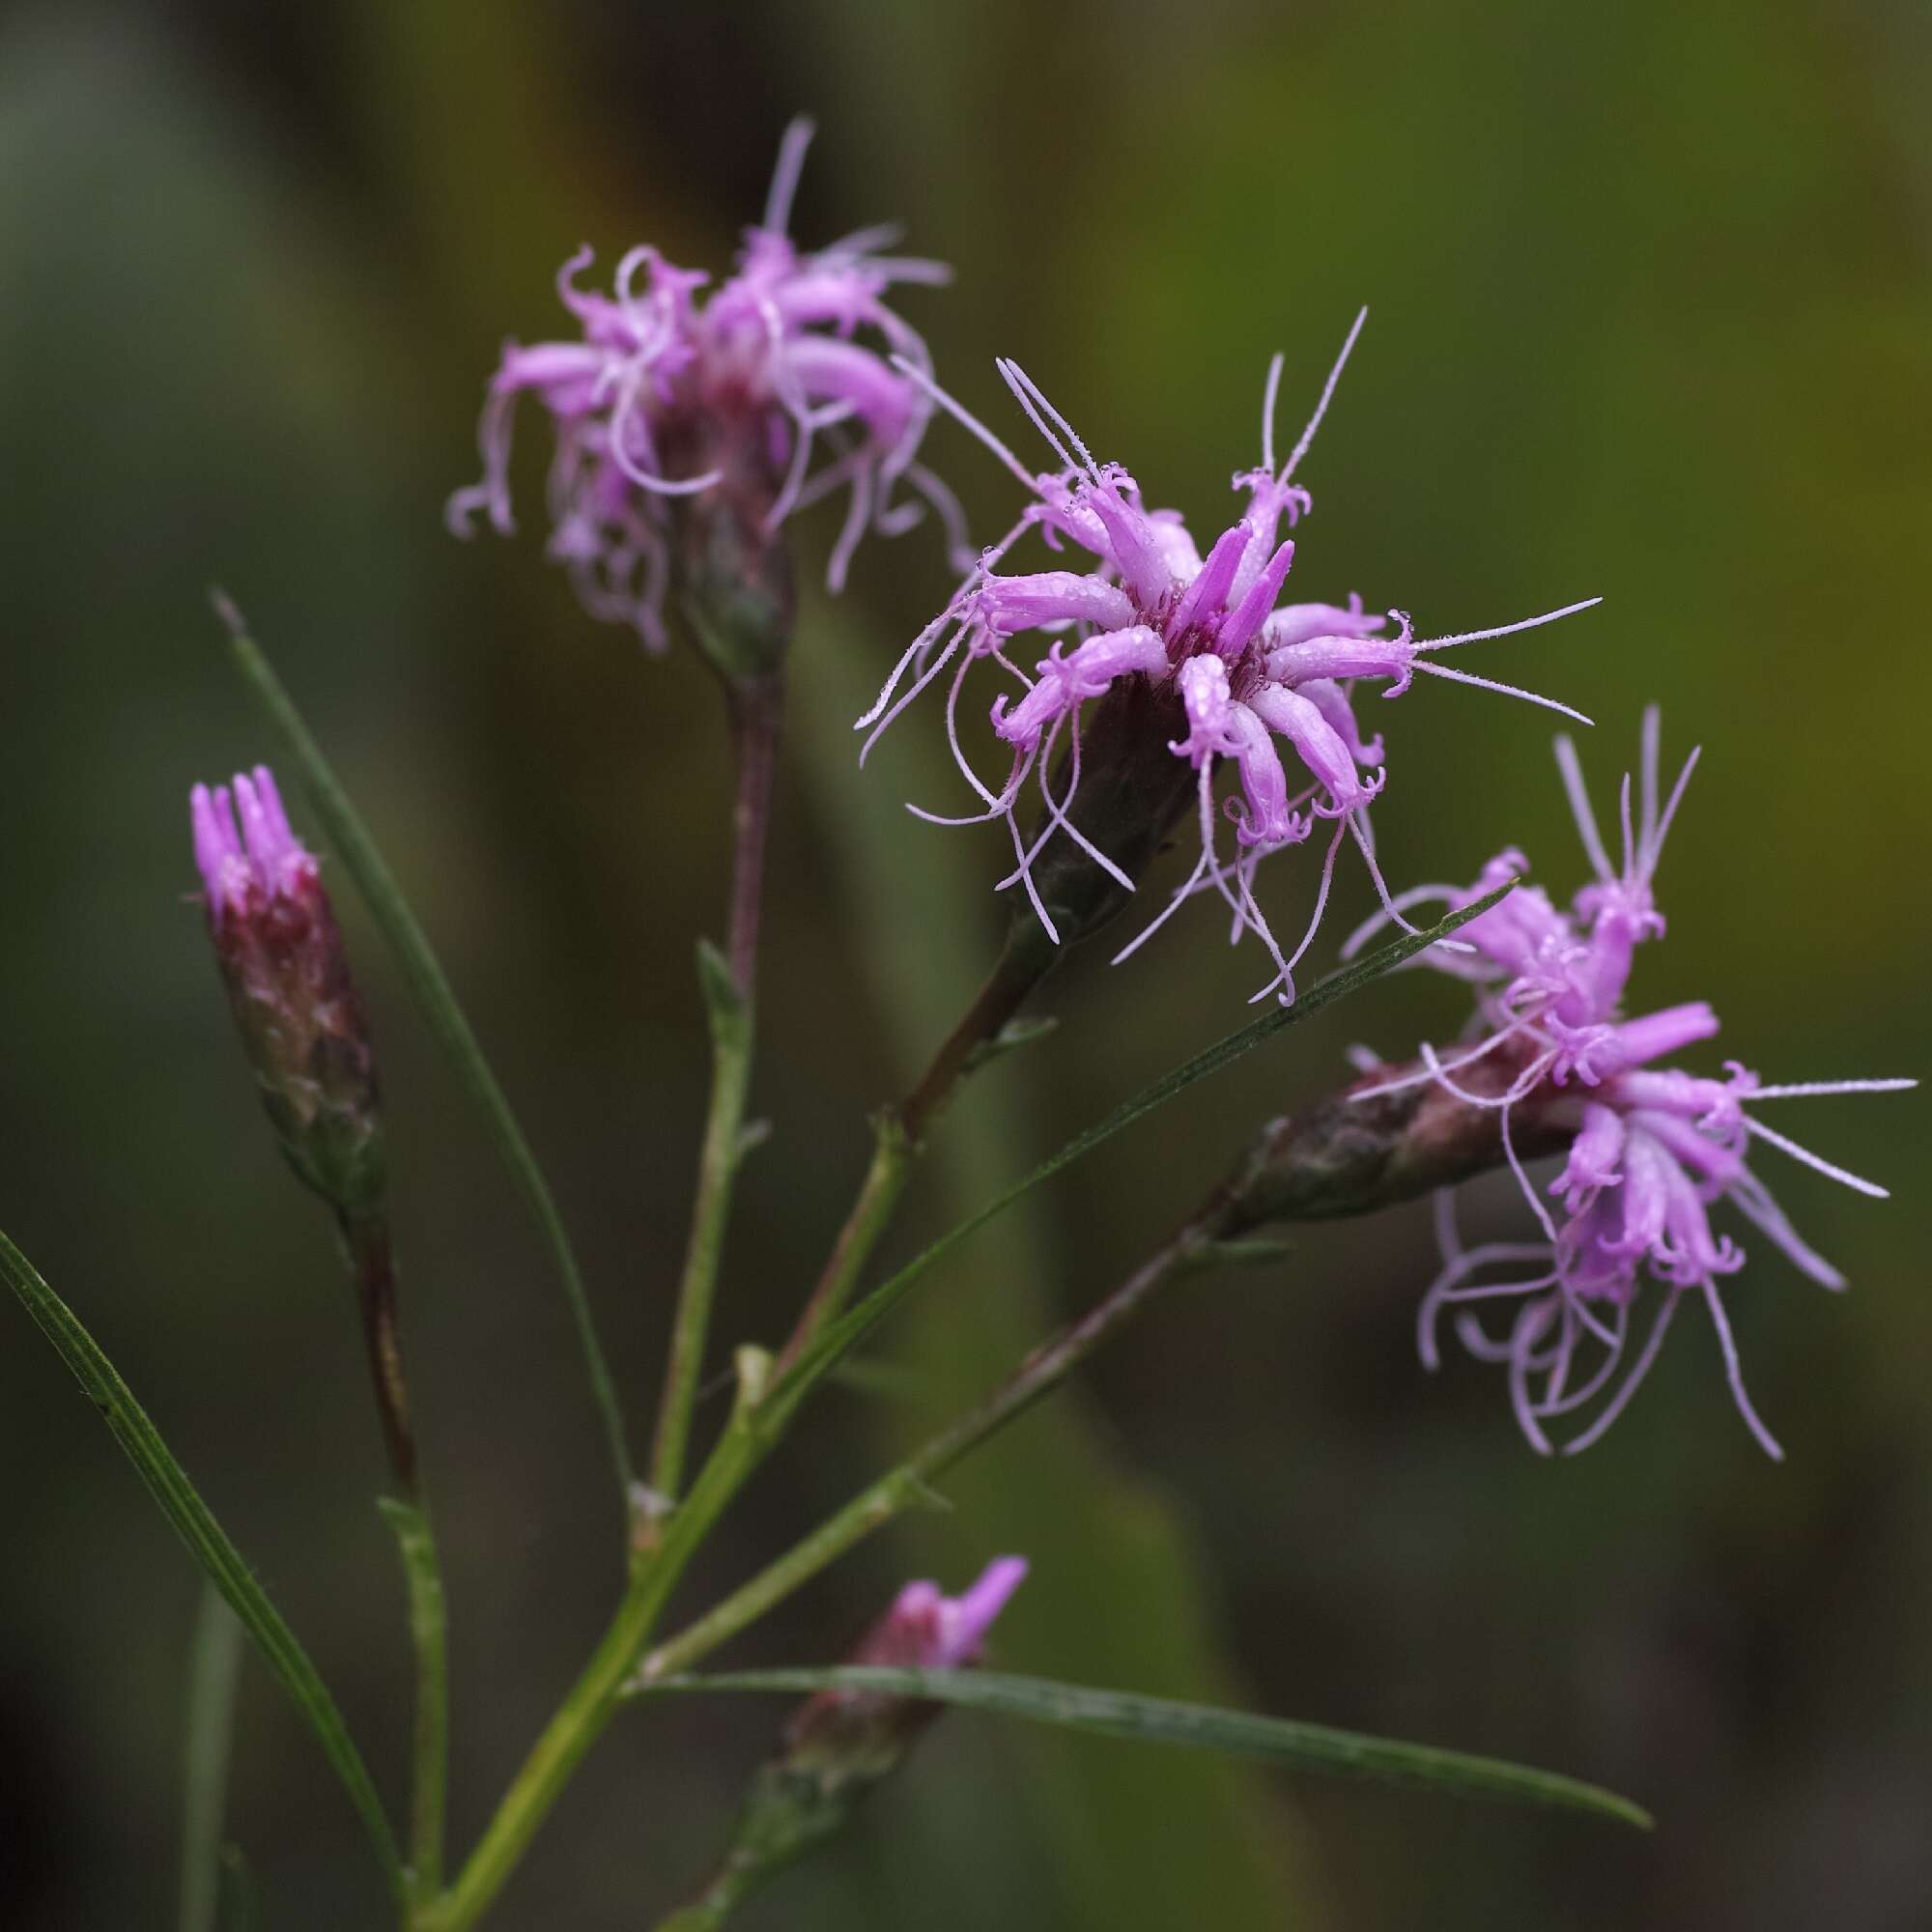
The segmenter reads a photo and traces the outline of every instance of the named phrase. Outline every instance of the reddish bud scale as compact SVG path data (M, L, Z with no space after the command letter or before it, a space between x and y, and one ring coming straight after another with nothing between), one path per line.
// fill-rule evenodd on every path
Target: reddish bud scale
M376 1068L360 1000L351 979L339 929L320 880L310 875L271 900L257 894L242 916L210 921L217 957L242 1038L285 1153L300 1179L346 1213L373 1210L382 1196L384 1156Z

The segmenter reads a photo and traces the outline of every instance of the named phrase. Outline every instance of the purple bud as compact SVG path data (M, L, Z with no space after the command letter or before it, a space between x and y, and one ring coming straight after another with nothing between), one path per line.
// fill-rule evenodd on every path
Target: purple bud
M978 1663L992 1625L1029 1572L1025 1558L1006 1555L991 1562L977 1580L956 1598L947 1598L932 1580L907 1583L883 1617L867 1632L850 1654L850 1663L879 1667L955 1669ZM818 1692L796 1712L785 1732L788 1759L795 1767L810 1764L823 1777L864 1769L867 1777L881 1775L943 1708L933 1702L872 1691L835 1690Z
M785 1727L780 1751L754 1774L723 1865L689 1918L690 1925L715 1926L726 1910L843 1828L857 1801L897 1767L912 1742L945 1709L941 1704L876 1692L839 1690L819 1692L800 1707ZM931 1581L910 1582L852 1654L851 1663L879 1667L954 1669L977 1662L989 1629L1028 1571L1023 1558L999 1557L957 1598L946 1598ZM686 1914L667 1923L686 1924Z
M223 787L195 786L189 796L194 858L203 882L208 926L240 1035L285 1153L298 1175L347 1217L365 1217L379 1208L384 1187L384 1151L375 1063L359 1000L316 860L294 835L270 769L260 766Z

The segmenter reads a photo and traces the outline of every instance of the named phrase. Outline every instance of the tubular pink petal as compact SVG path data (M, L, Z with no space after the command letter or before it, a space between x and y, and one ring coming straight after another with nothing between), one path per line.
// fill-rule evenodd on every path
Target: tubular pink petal
M1350 750L1316 703L1284 686L1264 685L1249 698L1249 706L1269 729L1287 738L1314 778L1328 791L1332 803L1323 815L1338 815L1364 802L1379 788L1379 779L1365 783L1358 780L1355 762Z
M1684 1047L1714 1037L1720 1031L1720 1023L1708 1002L1689 1002L1621 1023L1614 1032L1619 1054L1627 1065L1640 1065L1649 1061L1681 1051Z
M1294 542L1291 538L1280 543L1220 627L1216 639L1216 651L1230 663L1239 656L1263 627L1273 609L1293 559Z
M1013 577L989 577L980 596L980 607L991 628L1004 637L1057 622L1085 622L1113 632L1133 624L1137 614L1133 601L1122 589L1097 577L1062 569Z
M1237 523L1224 531L1177 605L1168 634L1178 639L1197 626L1209 624L1219 615L1250 540L1250 532Z

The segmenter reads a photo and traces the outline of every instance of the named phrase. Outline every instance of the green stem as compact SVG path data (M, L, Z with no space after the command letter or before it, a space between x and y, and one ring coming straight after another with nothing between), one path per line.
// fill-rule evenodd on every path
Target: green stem
M737 1169L745 1151L745 1113L753 1062L753 1015L725 976L723 960L707 947L700 950L700 976L704 982L712 1040L713 1079L691 1227L660 1406L651 1476L653 1515L643 1520L655 1530L680 1491Z
M775 674L727 684L737 780L733 862L725 954L700 945L699 967L712 1044L712 1087L686 1254L657 1425L651 1478L653 1514L639 1523L639 1536L654 1541L666 1508L675 1502L681 1486L737 1171L748 1149L745 1116L753 1058L755 980L761 896L782 704L782 681Z
M401 1348L393 1251L385 1217L378 1214L343 1214L342 1230L360 1306L368 1359L384 1437L399 1496L378 1498L378 1506L395 1533L405 1575L414 1668L412 1816L407 1889L412 1904L432 1899L440 1888L447 1774L448 1689L444 1590L427 1502L421 1488Z
M229 630L233 656L242 675L299 770L306 797L356 884L377 925L395 953L412 995L482 1115L491 1138L542 1231L562 1279L627 1513L631 1506L632 1469L622 1411L566 1229L546 1180L426 935L412 914L390 869L277 675L250 637L239 611L217 592L214 607Z
M243 1641L243 1627L213 1582L205 1582L195 1631L185 1745L185 1790L180 1911L180 1932L214 1932L220 1881L223 1820L228 1784L237 1679Z
M638 1688L685 1669L745 1630L841 1555L907 1510L932 1499L931 1484L950 1467L1049 1393L1172 1278L1211 1257L1229 1210L1219 1195L1087 1315L1027 1356L981 1403L922 1447L911 1458L866 1487L838 1511L742 1587L645 1658L639 1673Z
M1042 975L1035 949L1009 943L992 974L903 1102L875 1116L875 1143L872 1160L827 1262L777 1363L780 1375L790 1369L821 1328L846 1306L879 1238L891 1221L929 1131L964 1077L981 1063Z
M417 1492L416 1458L401 1349L393 1252L386 1218L382 1214L342 1214L340 1224L352 1274L357 1293L367 1359L387 1458L398 1489L405 1498L414 1499Z
M445 1829L448 1740L448 1683L445 1602L439 1557L427 1507L420 1503L382 1497L378 1505L395 1532L405 1576L415 1673L409 1889L417 1904L433 1900L440 1889Z
M658 1923L657 1932L715 1932L726 1922L730 1915L755 1886L755 1879L736 1869L728 1867L714 1878L697 1899L676 1910Z
M810 1295L778 1361L780 1374L789 1370L821 1327L846 1305L877 1242L891 1221L911 1176L919 1149L907 1138L896 1110L887 1109L874 1116L874 1151L862 1184Z
M447 1892L431 1908L417 1916L420 1932L465 1932L493 1902L575 1770L605 1728L615 1706L616 1692L644 1638L655 1606L653 1583L663 1572L662 1562L636 1574L613 1621L579 1679L550 1721L501 1801L490 1824Z
M607 1632L577 1682L545 1728L451 1888L431 1907L418 1915L418 1932L467 1932L497 1896L577 1768L614 1714L664 1606L695 1551L776 1439L778 1429L761 1420L755 1405L766 1364L753 1350L740 1357L740 1402L681 1506L665 1520L663 1540L654 1550L635 1555L629 1586Z

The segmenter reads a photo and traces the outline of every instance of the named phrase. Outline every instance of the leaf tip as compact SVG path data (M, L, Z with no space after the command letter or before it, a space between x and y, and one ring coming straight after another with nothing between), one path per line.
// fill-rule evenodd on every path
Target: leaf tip
M221 585L211 584L208 591L210 605L217 618L229 634L231 640L239 641L248 635L248 627L237 604Z

